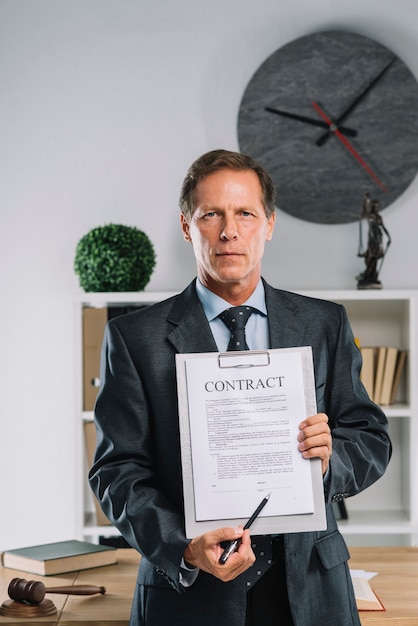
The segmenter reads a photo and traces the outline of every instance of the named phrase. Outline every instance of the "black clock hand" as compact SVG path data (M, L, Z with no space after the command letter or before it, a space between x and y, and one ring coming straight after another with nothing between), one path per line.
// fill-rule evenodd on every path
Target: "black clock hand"
M367 85L363 90L351 103L335 121L334 124L341 130L339 125L352 111L367 94L372 88L382 77L386 72L395 60L395 57L393 57L376 76ZM328 140L332 133L334 129L328 129L328 131L319 137L317 141L315 142L317 146L321 146Z
M298 121L304 122L315 126L328 129L329 125L322 121L316 119L277 109L270 107L265 107L265 111L272 113ZM357 131L349 128L342 127L337 128L344 134L354 137L357 136Z

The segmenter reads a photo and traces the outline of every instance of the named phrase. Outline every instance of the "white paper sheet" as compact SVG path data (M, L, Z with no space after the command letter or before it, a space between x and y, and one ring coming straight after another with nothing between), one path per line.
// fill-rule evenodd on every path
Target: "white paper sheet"
M310 463L303 459L297 448L298 426L305 415L304 384L300 352L271 354L269 365L249 368L240 367L221 369L216 360L211 357L185 362L189 394L189 412L198 418L190 420L192 458L197 460L193 465L196 521L249 516L260 497L258 492L273 493L261 516L312 513L314 509Z
M298 424L306 417L316 413L316 405L312 353L308 346L259 352L187 354L176 356L178 385L181 448L185 503L186 533L188 537L225 525L233 525L245 522L265 495L271 492L270 500L253 526L254 533L294 532L325 529L326 525L321 466L320 459L305 460L297 449Z

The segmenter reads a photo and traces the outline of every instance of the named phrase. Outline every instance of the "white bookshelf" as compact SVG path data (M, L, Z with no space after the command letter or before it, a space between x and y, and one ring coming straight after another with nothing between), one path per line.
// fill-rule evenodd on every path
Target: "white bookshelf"
M405 371L395 404L383 408L389 420L389 430L393 444L393 457L386 473L379 481L364 492L345 501L349 518L338 523L349 545L418 545L418 467L416 447L418 437L418 290L324 290L299 292L309 296L339 302L345 306L355 335L363 345L379 345L394 346L408 351ZM108 293L80 294L76 300L76 334L77 356L76 363L81 364L76 373L79 412L76 417L78 426L76 470L77 474L76 484L82 486L76 496L76 509L79 520L79 536L94 541L100 536L111 536L119 534L112 526L98 526L95 522L93 499L87 481L87 467L82 424L84 420L93 420L93 413L82 411L82 307L100 307L151 304L172 296L175 292L142 292L138 293Z

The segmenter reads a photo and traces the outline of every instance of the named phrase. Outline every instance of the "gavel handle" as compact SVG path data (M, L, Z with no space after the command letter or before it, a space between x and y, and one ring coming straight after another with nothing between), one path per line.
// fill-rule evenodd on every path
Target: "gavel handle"
M92 585L76 585L72 586L68 586L50 587L45 589L45 593L52 593L74 595L85 595L104 594L106 591L105 587L102 586L100 587Z

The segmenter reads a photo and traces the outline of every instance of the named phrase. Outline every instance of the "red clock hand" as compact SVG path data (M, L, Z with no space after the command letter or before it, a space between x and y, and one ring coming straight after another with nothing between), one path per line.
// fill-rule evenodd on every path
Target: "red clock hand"
M381 189L387 194L388 190L384 184L362 158L347 139L346 139L338 129L338 128L316 102L312 102L311 104L316 111L329 126L330 129L355 158L358 162L365 170L368 174Z

